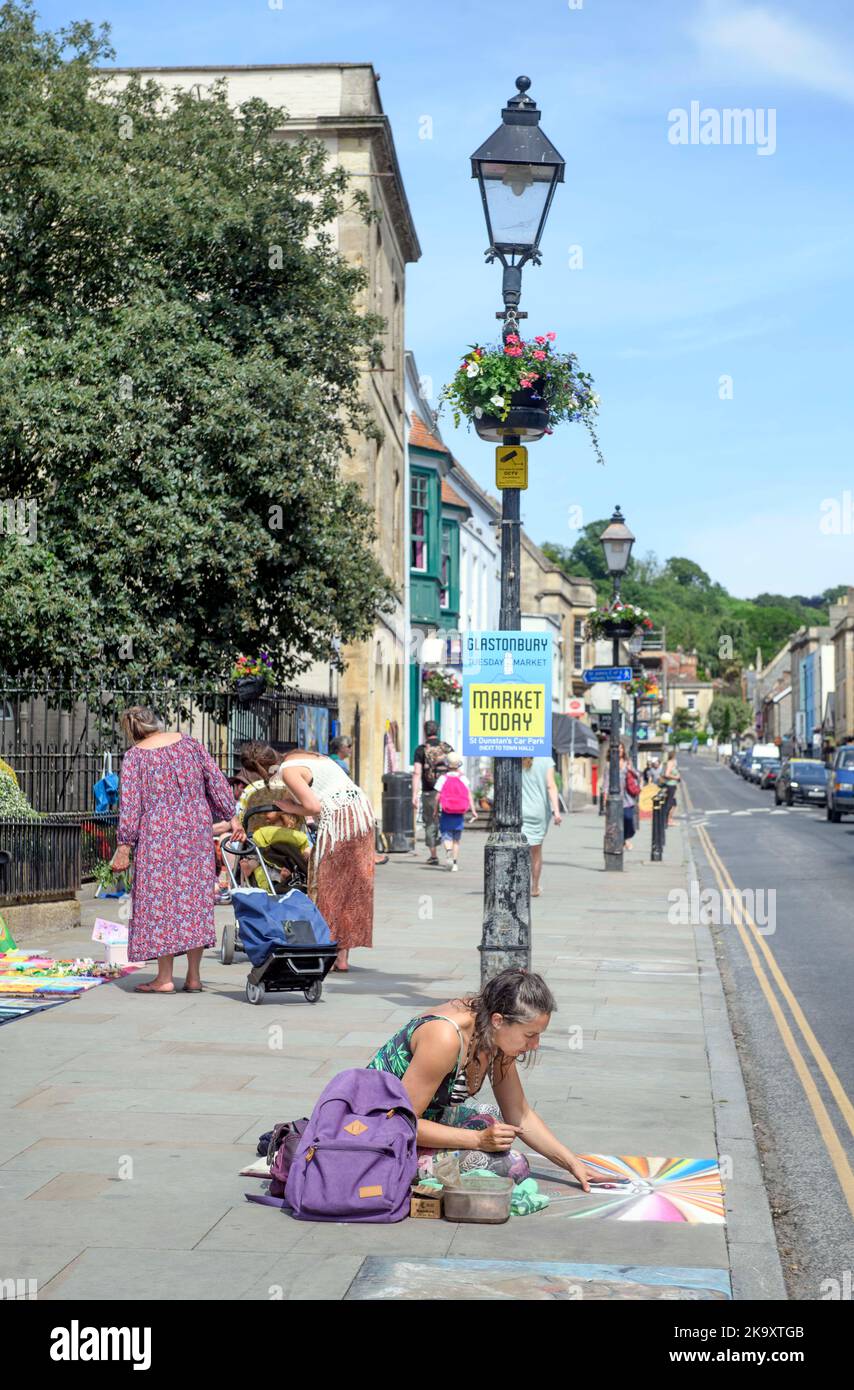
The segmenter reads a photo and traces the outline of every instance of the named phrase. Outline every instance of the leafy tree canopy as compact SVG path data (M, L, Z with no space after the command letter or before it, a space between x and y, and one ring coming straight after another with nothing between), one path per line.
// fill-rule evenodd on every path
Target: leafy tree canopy
M55 34L39 31L30 3L4 3L0 12L0 495L37 508L37 525L18 537L0 536L0 642L6 667L53 669L80 677L99 667L185 678L225 671L237 651L268 649L285 677L328 655L334 639L364 639L392 589L372 553L373 517L356 486L340 480L339 464L354 433L376 432L360 399L360 372L377 359L381 321L356 309L365 274L338 255L327 229L344 205L368 208L318 142L276 138L287 117L258 99L232 111L223 86L206 96L165 92L137 77L119 94L96 68L114 57L106 33L80 22Z

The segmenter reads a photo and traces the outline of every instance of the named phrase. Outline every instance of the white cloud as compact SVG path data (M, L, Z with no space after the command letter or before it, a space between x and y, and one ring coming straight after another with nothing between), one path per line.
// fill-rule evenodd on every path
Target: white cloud
M736 7L728 0L707 0L703 14L692 26L692 32L702 48L733 58L753 71L788 80L854 104L854 56L842 52L837 42L824 38L797 20L775 13L762 6Z

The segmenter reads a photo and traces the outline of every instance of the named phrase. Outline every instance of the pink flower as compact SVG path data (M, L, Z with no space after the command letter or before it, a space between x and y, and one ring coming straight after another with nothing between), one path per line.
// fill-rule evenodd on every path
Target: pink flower
M538 344L543 345L545 344L547 340L544 336L538 336L534 339Z
M508 355L516 357L523 355L523 348L520 346L507 346L505 349L505 355Z
M506 338L506 343L513 344L518 344L520 341L518 334L509 334Z
M546 336L549 341L555 341L556 337L556 332L549 332Z
M533 357L538 360L544 360L546 357L546 352L541 350L534 350L532 354Z

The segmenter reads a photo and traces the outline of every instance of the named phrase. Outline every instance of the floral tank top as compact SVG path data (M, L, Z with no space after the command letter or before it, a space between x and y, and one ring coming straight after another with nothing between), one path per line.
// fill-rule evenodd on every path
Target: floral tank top
M436 1093L423 1112L422 1119L439 1122L446 1107L464 1104L469 1098L468 1086L465 1071L465 1043L458 1025L444 1015L428 1015L413 1018L378 1050L369 1063L367 1068L389 1072L400 1079L404 1076L412 1060L411 1038L417 1028L426 1022L441 1019L452 1023L456 1029L460 1040L460 1051L456 1067L442 1081Z

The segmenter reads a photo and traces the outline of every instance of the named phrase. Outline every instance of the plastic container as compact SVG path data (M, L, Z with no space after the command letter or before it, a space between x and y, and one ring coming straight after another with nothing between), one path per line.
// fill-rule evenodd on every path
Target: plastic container
M444 1218L451 1221L464 1223L503 1224L509 1219L511 1199L514 1184L512 1179L485 1173L471 1172L461 1175L459 1186L445 1186L443 1194Z

